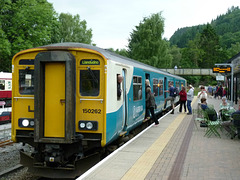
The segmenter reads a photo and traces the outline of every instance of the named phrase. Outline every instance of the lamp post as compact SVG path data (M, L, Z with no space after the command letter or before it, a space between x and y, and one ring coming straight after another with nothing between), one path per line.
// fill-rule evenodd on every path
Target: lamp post
M231 106L233 106L233 79L234 71L233 73L234 69L234 64L230 63L232 64L224 63L222 64L214 64L217 66L230 66L231 68Z

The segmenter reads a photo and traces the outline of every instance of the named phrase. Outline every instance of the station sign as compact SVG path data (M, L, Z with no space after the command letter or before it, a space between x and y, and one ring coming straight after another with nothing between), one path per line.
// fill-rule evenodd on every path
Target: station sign
M231 67L213 67L213 73L231 73Z
M219 75L221 76L216 76L216 80L219 81L224 81L224 76Z
M83 59L80 61L80 65L100 65L100 61L96 59Z

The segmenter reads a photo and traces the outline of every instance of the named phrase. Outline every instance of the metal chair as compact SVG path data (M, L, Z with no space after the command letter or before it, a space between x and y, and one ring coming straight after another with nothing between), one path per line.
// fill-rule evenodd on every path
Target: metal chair
M204 119L206 119L207 123L207 128L206 132L204 136L210 137L210 136L214 134L216 136L220 138L221 138L221 136L219 132L218 133L218 129L222 128L221 127L221 123L219 119L217 118L217 114L215 110L213 108L209 108L204 111Z
M235 132L236 130L234 126L233 125L231 115L234 111L235 113L235 109L231 108L232 109L223 109L219 112L221 113L220 119L222 126L221 125L221 130L224 129L225 129L226 133L226 136L229 137L229 135L232 139L235 135Z
M194 123L197 129L198 129L198 125L197 122L200 122L206 120L204 119L203 110L201 109L193 109L193 115L197 116L196 117L195 119L194 117Z
M238 137L240 140L240 114L234 114L232 115L233 121L233 125L237 132Z

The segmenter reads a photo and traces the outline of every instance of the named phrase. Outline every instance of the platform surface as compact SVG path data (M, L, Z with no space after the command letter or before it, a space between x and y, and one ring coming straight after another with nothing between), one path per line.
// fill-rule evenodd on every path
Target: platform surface
M225 131L220 132L221 138L217 137L213 135L209 138L204 136L206 128L200 128L199 124L195 125L193 119L194 115L188 115L185 113L179 113L178 106L175 110L175 114L168 114L160 119L160 122L158 126L153 125L133 140L129 142L115 152L113 153L100 164L92 168L84 175L79 177L78 180L82 179L87 180L128 180L138 180L142 179L151 180L173 180L177 179L188 180L240 180L240 140L236 138L232 140L228 135L227 137ZM208 99L208 103L213 105L218 112L221 100L215 99ZM191 106L195 109L197 108L196 96ZM238 108L236 104L234 108Z

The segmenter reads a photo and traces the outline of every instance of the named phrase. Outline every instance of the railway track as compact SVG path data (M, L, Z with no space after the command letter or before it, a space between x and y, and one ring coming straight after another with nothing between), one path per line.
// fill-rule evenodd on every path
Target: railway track
M0 178L1 178L8 175L9 174L11 174L20 169L25 168L20 164L19 164L15 166L7 169L1 172L0 173Z
M11 128L3 128L5 129L1 129L0 132L0 147L5 147L3 146L9 145L13 143L11 140Z
M12 142L9 138L8 140L0 141L0 147L4 147L4 146L13 144L13 140Z

